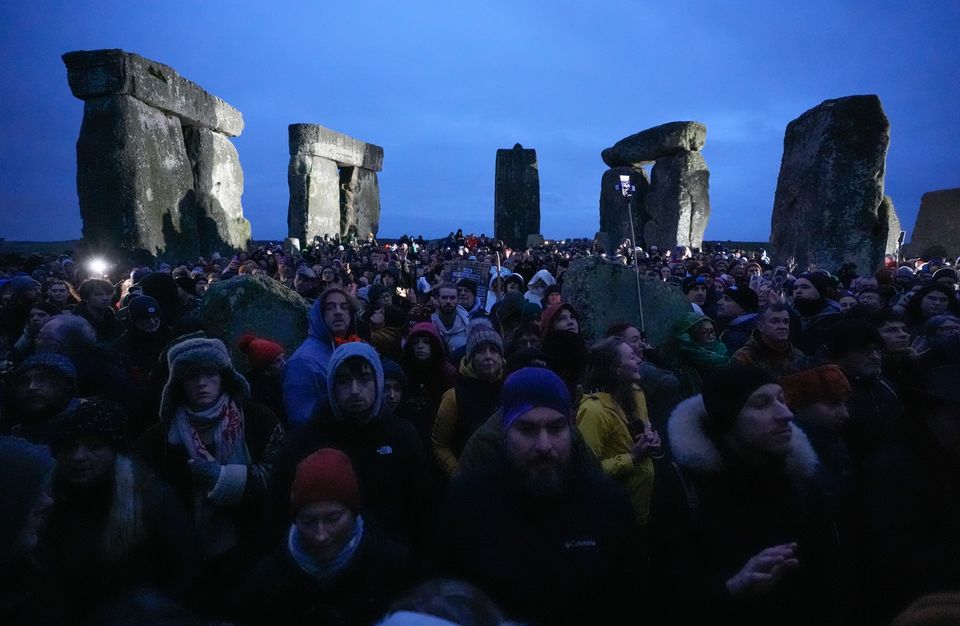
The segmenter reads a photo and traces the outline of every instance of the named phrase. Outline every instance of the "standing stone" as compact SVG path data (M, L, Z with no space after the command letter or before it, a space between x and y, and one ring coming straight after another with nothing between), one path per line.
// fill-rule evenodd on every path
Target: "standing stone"
M931 258L935 256L954 256L960 254L960 188L927 192L923 195L910 242L910 255ZM934 251L935 246L941 249Z
M84 103L84 116L77 144L77 186L83 226L84 245L89 249L105 253L143 249L154 255L176 254L197 232L181 216L194 214L194 192L191 166L186 154L181 126L177 119L126 95L93 97Z
M288 176L288 183L290 191L290 201L288 211L288 235L299 239L304 246L309 246L316 236L333 235L340 233L341 221L340 216L339 183L339 171L335 162L322 158L304 154L295 154L291 156Z
M244 218L241 200L244 184L243 173L236 148L225 135L202 127L183 127L187 155L192 165L197 207L197 226L201 251L246 250L251 237L250 222Z
M495 177L495 238L502 240L509 247L519 249L525 245L528 235L540 233L540 193L538 167L535 149L525 149L518 143L511 149L497 149Z
M321 157L335 162L341 167L359 167L376 172L382 170L383 160L383 148L332 130L317 124L291 124L288 129L291 154L300 153Z
M63 55L72 94L85 101L84 118L78 143L77 183L86 247L115 253L140 249L164 256L207 254L213 249L244 249L250 238L250 224L243 218L240 200L244 183L237 153L228 138L243 132L242 113L165 65L120 49L71 52Z
M604 172L601 182L600 203L600 231L606 233L614 247L618 246L623 239L633 239L627 206L621 192L617 187L620 183L620 175L628 175L635 189L630 206L633 215L636 238L634 245L644 245L644 226L649 218L646 207L646 199L650 185L645 170L628 167L615 167ZM613 253L612 249L606 252Z
M286 237L283 242L282 247L284 254L291 256L300 256L301 249L300 240L297 238Z
M379 228L380 212L379 186L377 173L373 171L359 167L341 167L340 172L340 192L341 214L340 234L344 236L348 235L352 229L360 239L366 239L369 233L377 234Z
M351 137L316 124L291 124L288 128L289 151L291 156L288 177L290 192L290 203L288 213L288 236L300 238L304 245L309 245L314 236L326 234L346 236L351 227L355 228L361 238L378 233L380 213L379 185L376 173L382 169L384 148ZM331 187L331 175L336 179Z
M706 137L706 128L702 123L691 121L680 121L668 123L636 133L619 141L613 146L602 151L601 157L609 167L631 167L638 168L651 163L663 157L686 151L698 151L703 147Z
M668 250L676 246L701 247L710 212L709 189L709 171L700 152L681 152L675 155L659 158L652 169L651 185L646 200L646 210L648 218L644 225L644 242L647 247L655 245L662 250Z
M902 226L891 197L889 196L884 196L878 211L881 228L885 227L887 231L887 236L885 244L885 254L891 254L896 255L899 247L898 240L899 235L902 230Z
M847 261L856 263L861 274L873 272L881 263L888 245L888 223L881 217L886 153L889 141L889 124L877 95L864 95L827 100L806 112L786 126L784 150L775 197L770 240L774 258L781 262L792 256L801 269L811 265L835 272Z

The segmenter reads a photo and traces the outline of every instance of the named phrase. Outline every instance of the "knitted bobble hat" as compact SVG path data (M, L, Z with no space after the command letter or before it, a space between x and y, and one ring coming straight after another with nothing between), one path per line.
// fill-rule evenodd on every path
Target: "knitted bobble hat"
M259 338L251 334L245 334L239 339L238 344L239 350L247 355L253 369L258 371L266 369L269 366L280 356L284 353L283 347L278 343L265 339Z

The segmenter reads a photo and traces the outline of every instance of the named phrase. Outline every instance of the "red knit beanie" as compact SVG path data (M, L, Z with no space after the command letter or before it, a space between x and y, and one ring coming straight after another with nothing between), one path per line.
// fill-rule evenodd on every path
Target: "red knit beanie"
M340 502L354 512L359 511L360 499L358 483L348 456L341 451L331 448L323 448L308 456L299 463L291 489L291 509L294 514L307 504L323 501Z
M280 345L274 342L264 339L258 338L251 334L245 334L239 339L238 344L240 351L246 353L251 364L254 370L263 370L276 360L278 357L284 353L284 348Z
M788 406L795 410L800 409L820 401L836 401L845 402L850 396L852 392L849 383L839 366L832 364L829 364L805 370L780 379L780 383L783 389Z

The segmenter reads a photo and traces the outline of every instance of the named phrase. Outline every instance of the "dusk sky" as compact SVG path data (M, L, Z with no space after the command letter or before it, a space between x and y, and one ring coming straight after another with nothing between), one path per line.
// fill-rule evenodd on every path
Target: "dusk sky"
M540 171L542 231L549 238L592 236L597 229L602 150L624 136L672 120L698 120L708 127L704 157L711 171L709 239L767 240L786 124L823 100L856 94L878 94L892 126L885 184L909 236L923 192L960 185L960 1L665 2L587 1L377 2L45 2L5 2L0 10L0 238L28 240L72 239L80 236L75 150L84 104L70 95L61 53L83 49L120 48L168 65L243 112L246 128L236 142L245 176L244 209L256 239L280 239L286 235L288 124L314 122L385 147L380 235L391 237L407 232L435 238L457 228L492 235L495 150L519 143L537 150Z

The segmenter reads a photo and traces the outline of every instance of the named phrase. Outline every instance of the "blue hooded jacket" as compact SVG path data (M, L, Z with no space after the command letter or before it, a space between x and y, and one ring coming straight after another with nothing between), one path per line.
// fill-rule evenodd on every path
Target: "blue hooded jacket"
M309 325L308 336L286 363L283 376L283 400L287 415L288 425L291 430L309 421L316 409L323 406L327 397L327 373L330 359L335 347L333 338L323 319L323 297L315 301L309 313ZM351 314L351 329L355 323Z
M327 388L327 395L332 413L338 419L343 419L342 411L336 401L334 390L334 383L335 373L346 360L355 357L362 358L370 364L373 370L376 384L376 396L369 413L369 419L373 419L380 414L383 401L384 375L381 360L374 348L364 343L354 342L341 345L333 353L329 363L326 382Z

